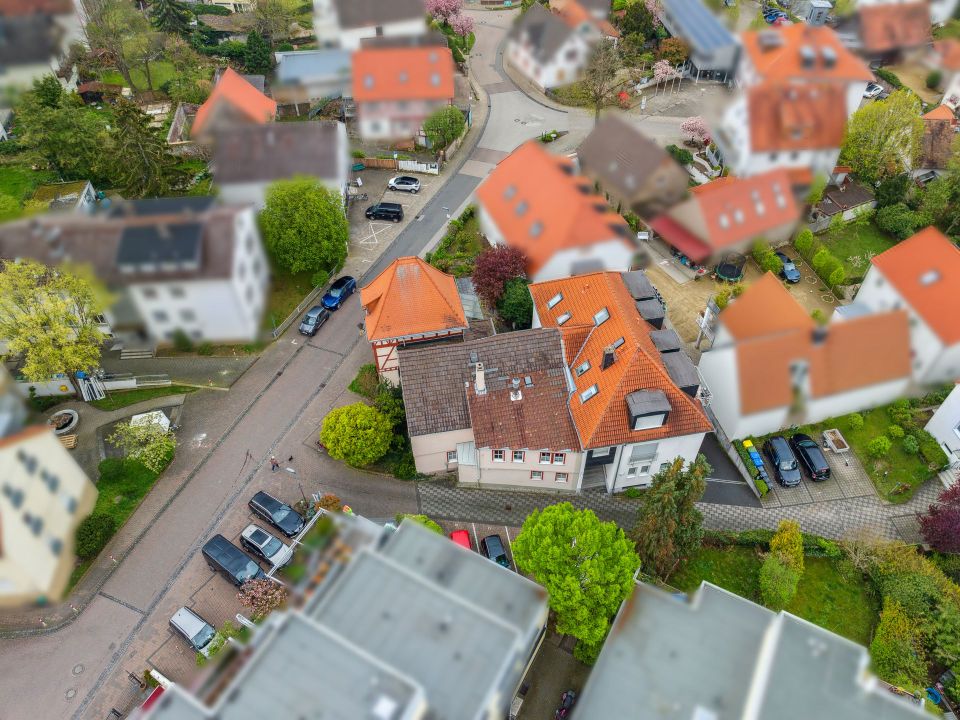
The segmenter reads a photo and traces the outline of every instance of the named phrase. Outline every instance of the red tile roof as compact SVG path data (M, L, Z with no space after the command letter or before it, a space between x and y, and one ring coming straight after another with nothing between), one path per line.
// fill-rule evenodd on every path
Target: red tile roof
M921 46L930 42L931 34L931 22L929 5L925 0L919 2L874 4L861 6L858 11L859 17L861 40L864 50L868 52L884 52Z
M409 256L396 259L370 283L361 289L361 303L366 311L365 322L368 340L372 341L467 328L467 322L454 277L438 270L418 257Z
M762 79L771 80L811 80L819 82L832 80L872 82L873 74L863 61L844 46L834 30L826 26L811 27L801 22L793 25L743 32L741 38L745 53ZM810 67L804 66L801 50L804 46L814 50L814 61ZM823 51L826 47L836 59L831 66Z
M227 106L244 116L252 122L264 124L273 120L277 112L277 103L259 91L238 73L228 66L206 101L199 107L190 132L195 136L200 134L213 115L222 107Z
M449 48L435 47L373 47L359 50L352 55L353 95L355 102L431 100L453 100L455 93L453 57Z
M690 235L709 249L708 255L749 241L777 228L796 222L801 214L791 191L792 180L786 170L778 169L747 178L722 178L695 188L691 198L674 206L666 214L674 223L668 223L656 217L650 224L669 243L689 244ZM683 232L676 231L676 225L682 226Z
M579 376L572 372L576 390L569 400L570 410L584 450L707 432L712 429L700 403L681 390L670 377L650 336L652 328L640 315L619 273L601 272L532 284L530 288L537 314L544 327L557 327L557 317L569 312L572 316L561 328L578 328L563 333L565 344L587 335L570 363L573 368L589 360L591 367ZM625 396L637 390L662 390L672 408L663 427L644 430L632 430ZM604 349L619 342L615 362L606 369L600 369ZM594 316L605 307L610 318L595 327ZM583 402L579 394L594 385L598 386L597 394ZM559 292L563 298L550 309L546 303ZM565 347L569 359L571 350Z
M960 70L960 40L953 38L938 40L933 43L933 50L937 58L937 62L942 69L952 71Z
M788 330L811 331L816 326L811 317L796 301L776 276L768 272L751 285L722 312L720 319L723 325L736 340L769 336Z
M593 17L580 3L575 0L567 0L563 7L556 10L557 14L561 17L568 26L575 29L586 22L594 26L605 36L613 38L619 38L620 34L612 24L605 19L601 20Z
M873 258L872 262L903 298L941 340L947 346L960 342L960 322L956 321L960 295L960 249L934 227L928 227Z
M937 120L956 121L956 115L947 105L939 105L922 116L924 120Z
M571 248L586 247L602 241L619 240L632 249L629 227L622 217L610 209L605 200L594 192L590 181L574 173L572 162L567 158L550 155L534 140L523 145L498 164L476 191L476 197L510 245L524 252L528 260L528 274L533 275L559 251Z
M786 82L756 84L747 91L748 116L750 120L751 150L755 152L774 152L839 148L842 143L847 117L845 87L836 83L812 83L800 85Z

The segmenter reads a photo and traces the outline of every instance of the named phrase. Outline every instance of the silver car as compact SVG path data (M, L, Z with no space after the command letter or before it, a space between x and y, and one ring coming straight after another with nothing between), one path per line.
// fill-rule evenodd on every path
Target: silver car
M398 176L388 180L388 188L392 190L410 192L416 194L420 189L420 181L416 178L409 176Z
M274 567L279 568L289 563L293 556L292 548L278 539L270 533L255 524L250 524L242 532L240 538L241 545L252 554L259 558L264 560Z
M876 83L870 82L863 93L863 98L876 98L883 93L883 87Z
M208 622L188 608L182 606L169 621L171 628L185 639L195 651L207 658L213 645L213 640L217 637L218 633Z

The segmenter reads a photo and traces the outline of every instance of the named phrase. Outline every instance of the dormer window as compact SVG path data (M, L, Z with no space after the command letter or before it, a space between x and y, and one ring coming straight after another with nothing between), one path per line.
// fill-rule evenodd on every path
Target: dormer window
M730 223L729 218L726 214L722 214L718 216L718 220L720 227L725 229L730 227Z
M516 206L515 211L517 216L521 216L525 213L528 208L527 202L522 200Z
M598 394L598 387L595 383L580 393L580 398L582 403L584 403L588 400L594 396Z
M626 395L627 410L629 415L631 429L635 431L658 428L664 425L671 410L671 406L663 390L639 390Z
M399 74L399 82L401 83L405 83L408 81L409 77L407 72L402 70Z
M599 326L607 320L608 320L610 316L608 309L604 307L593 316L595 326Z
M561 326L571 319L572 314L568 311L559 316L556 320L558 326Z
M561 300L562 302L563 297L562 293L558 293L552 297L548 300L547 305L548 309L551 309L557 305Z
M612 348L617 349L623 345L625 341L624 337L621 337L617 339L612 343Z
M591 363L587 360L576 367L574 371L576 376L579 377L588 371L591 367Z

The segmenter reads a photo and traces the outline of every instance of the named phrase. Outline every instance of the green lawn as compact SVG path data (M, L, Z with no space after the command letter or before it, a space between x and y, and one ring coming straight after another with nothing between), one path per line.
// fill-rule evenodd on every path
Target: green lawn
M264 328L268 331L279 325L303 300L315 288L311 280L313 273L309 272L294 274L279 268L274 267L271 272L271 279L266 311L264 318Z
M106 399L91 401L91 405L101 410L111 411L154 398L178 394L194 392L197 388L186 386L173 385L166 387L146 388L108 393Z
M894 246L898 241L880 230L871 222L859 227L854 223L848 223L837 231L829 230L818 238L843 264L848 277L863 277L870 264L870 254L877 255Z
M55 181L57 176L50 170L32 170L29 165L17 163L0 164L0 193L14 197L17 201L22 201L32 195L38 185L45 183Z
M805 568L796 597L787 608L788 612L864 645L869 644L879 614L879 605L870 583L843 561L814 557L805 557ZM692 593L704 579L755 602L760 602L758 579L761 559L755 547L732 546L728 547L704 547L692 558L681 566L669 580L670 584L683 592Z
M158 90L163 83L176 77L176 71L171 63L167 61L157 61L150 64L151 77L153 89ZM103 70L99 79L105 83L125 86L127 84L122 75L117 70ZM138 90L143 91L148 90L146 76L142 68L132 68L131 77Z

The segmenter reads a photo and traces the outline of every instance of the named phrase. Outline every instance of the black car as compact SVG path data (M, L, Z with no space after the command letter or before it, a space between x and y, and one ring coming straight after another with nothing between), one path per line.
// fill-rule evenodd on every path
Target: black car
M306 313L301 322L298 329L300 334L313 337L319 329L330 317L330 312L325 308L321 306L315 306Z
M288 537L292 537L298 534L304 527L304 519L291 507L263 491L259 491L251 499L248 504L253 513L262 518Z
M501 539L499 535L494 534L483 538L480 542L481 552L489 559L506 568L510 568L510 563L508 559Z
M387 202L381 202L367 208L364 216L368 219L387 220L395 222L400 222L404 216L403 210L401 205L397 203Z
M802 476L796 459L787 440L782 435L768 439L764 446L764 451L774 468L775 474L779 482L786 487L794 487L800 484Z
M230 582L239 587L249 580L265 578L265 574L257 563L230 542L222 535L218 534L211 538L202 548L202 554L211 570L218 572L225 576Z
M782 264L782 269L779 274L781 278L790 283L798 283L801 279L801 275L795 264L791 258L782 252L776 251L776 255Z
M819 445L809 436L798 432L790 438L790 444L801 463L806 469L812 480L817 481L827 480L831 475L831 470Z

